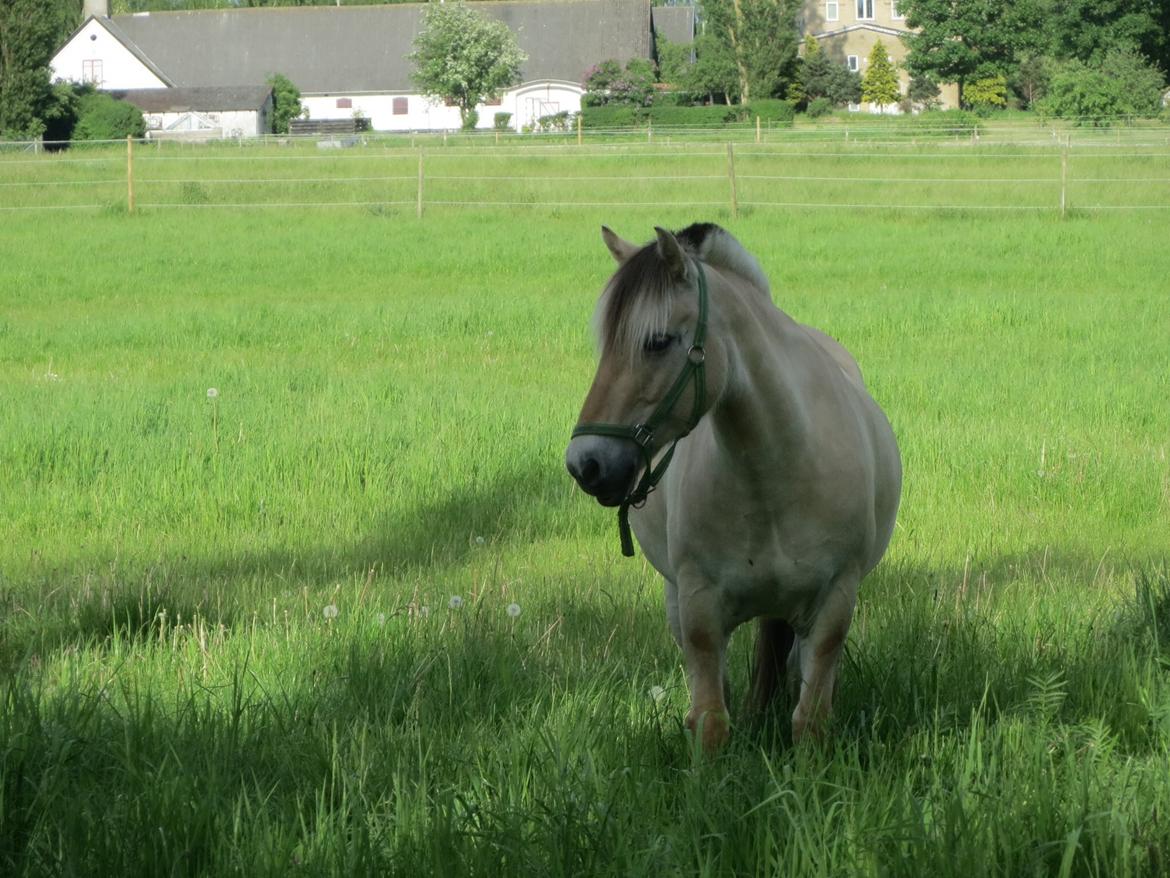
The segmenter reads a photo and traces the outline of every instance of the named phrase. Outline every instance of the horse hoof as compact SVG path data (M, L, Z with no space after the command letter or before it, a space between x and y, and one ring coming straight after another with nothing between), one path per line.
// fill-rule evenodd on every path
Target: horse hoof
M719 751L727 741L730 735L730 718L728 712L724 710L709 710L697 713L693 710L687 715L686 726L700 742L705 753L713 754Z

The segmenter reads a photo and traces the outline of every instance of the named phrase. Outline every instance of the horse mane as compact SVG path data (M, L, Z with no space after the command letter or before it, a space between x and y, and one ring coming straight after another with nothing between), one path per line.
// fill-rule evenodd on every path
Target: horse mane
M633 360L641 355L643 340L665 331L669 322L671 298L676 282L658 253L656 240L641 248L622 264L611 278L599 303L594 322L602 351L621 351ZM697 260L741 276L763 296L770 298L769 284L757 260L726 230L714 223L696 223L674 234L684 251Z

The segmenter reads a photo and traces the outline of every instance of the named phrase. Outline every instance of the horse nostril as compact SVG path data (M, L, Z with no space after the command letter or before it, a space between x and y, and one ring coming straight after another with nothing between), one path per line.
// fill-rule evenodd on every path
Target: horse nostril
M587 459L581 467L578 479L582 485L591 486L597 482L601 473L601 468L596 459L591 457Z

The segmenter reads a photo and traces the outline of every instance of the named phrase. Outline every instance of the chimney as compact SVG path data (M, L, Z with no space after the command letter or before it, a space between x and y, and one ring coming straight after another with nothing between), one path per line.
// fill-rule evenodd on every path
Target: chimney
M91 16L102 17L109 17L109 0L84 0L83 7L83 20L88 20Z

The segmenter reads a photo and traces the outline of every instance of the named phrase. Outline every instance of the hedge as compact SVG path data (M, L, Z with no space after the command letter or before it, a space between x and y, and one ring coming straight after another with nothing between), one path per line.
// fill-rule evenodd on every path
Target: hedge
M603 128L642 127L648 124L666 126L717 127L729 124L754 124L757 115L763 123L791 123L795 115L794 107L791 102L779 100L760 100L748 106L733 105L679 106L661 104L650 107L638 107L627 105L612 105L582 108L582 125L587 128Z

